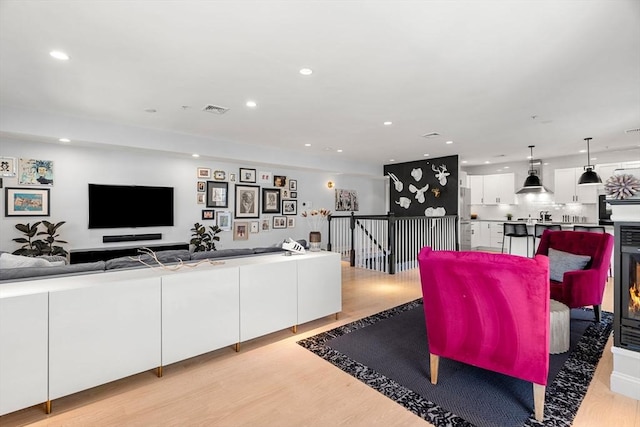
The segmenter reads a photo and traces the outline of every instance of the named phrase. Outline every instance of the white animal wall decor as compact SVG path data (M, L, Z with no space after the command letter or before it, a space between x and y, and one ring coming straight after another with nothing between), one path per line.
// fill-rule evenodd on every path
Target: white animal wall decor
M411 193L415 193L415 197L418 201L420 203L424 203L426 199L424 194L428 189L430 184L426 184L423 188L419 189L412 184L409 184L409 190Z
M403 189L403 183L399 180L395 174L389 172L388 174L393 181L394 181L394 185L397 192L401 192Z
M447 178L450 174L447 170L447 169L446 165L442 164L436 169L434 165L432 165L432 170L437 173L435 175L441 185L444 186L447 184Z
M436 208L430 207L425 210L425 216L431 217L438 216L444 216L446 215L446 211L444 207L438 207Z
M418 182L422 179L423 172L421 168L415 168L411 171L411 175L417 183Z
M407 209L409 208L411 204L411 200L409 198L405 197L400 197L399 201L394 202L399 205L405 209Z

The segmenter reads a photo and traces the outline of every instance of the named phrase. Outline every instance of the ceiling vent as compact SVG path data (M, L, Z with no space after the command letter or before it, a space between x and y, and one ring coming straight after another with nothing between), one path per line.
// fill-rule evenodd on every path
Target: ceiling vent
M221 115L229 111L229 108L215 105L211 104L207 104L202 108L202 112L203 111L215 114Z
M626 130L625 129L625 133L631 133L640 132L640 128L634 128Z
M431 138L436 137L441 135L437 132L429 132L431 133L426 133L422 135L422 137L427 138Z

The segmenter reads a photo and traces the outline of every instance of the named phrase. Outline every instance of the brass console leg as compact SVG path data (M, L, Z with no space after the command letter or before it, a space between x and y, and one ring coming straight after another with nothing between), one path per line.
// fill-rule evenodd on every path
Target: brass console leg
M159 376L159 378L163 376L163 366L160 366L156 368L156 374L158 378Z
M44 405L45 407L45 412L46 414L50 414L52 410L52 404L51 400L47 400Z
M234 346L235 351L238 352L240 351L240 343L236 343Z
M297 333L297 325L295 325L292 327L292 331L294 334Z

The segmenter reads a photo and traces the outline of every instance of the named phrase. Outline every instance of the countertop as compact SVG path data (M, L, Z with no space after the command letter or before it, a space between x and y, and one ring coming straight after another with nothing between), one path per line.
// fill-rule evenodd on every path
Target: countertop
M532 221L532 223L527 223L528 226L532 226L536 224L543 224L560 225L563 227L571 228L575 225L586 226L599 226L599 223L572 223L552 221L544 221L546 222L538 221ZM512 223L526 223L526 221L522 221L501 219L479 219L472 219L467 221L474 222L490 222L503 223L507 222ZM605 228L609 228L613 229L613 225L605 225Z

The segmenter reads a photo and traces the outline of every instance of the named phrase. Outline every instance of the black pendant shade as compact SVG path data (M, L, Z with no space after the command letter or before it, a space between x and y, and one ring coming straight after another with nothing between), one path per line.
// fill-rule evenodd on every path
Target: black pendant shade
M546 193L550 191L543 186L541 182L540 178L535 172L533 166L533 149L535 146L531 145L529 147L531 151L531 158L529 174L524 183L523 187L515 193L517 194L536 193Z
M601 179L598 175L593 169L593 165L590 164L590 159L591 161L590 154L589 143L592 138L585 138L585 141L587 141L587 165L584 167L585 171L580 177L578 181L578 185L586 185L597 184L602 183Z

